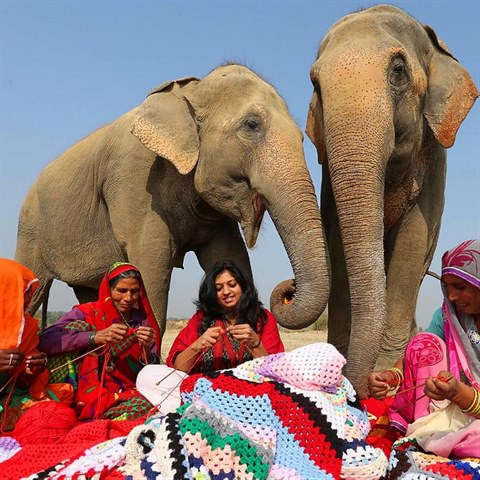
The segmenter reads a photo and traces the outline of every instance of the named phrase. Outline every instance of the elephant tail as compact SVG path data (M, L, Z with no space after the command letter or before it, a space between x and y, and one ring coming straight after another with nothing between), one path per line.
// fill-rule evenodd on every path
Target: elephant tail
M40 286L37 290L28 308L29 314L30 312L33 316L40 306L42 306L41 326L40 327L41 330L45 329L47 325L47 318L48 304L49 294L53 281L51 277L47 279L40 279Z

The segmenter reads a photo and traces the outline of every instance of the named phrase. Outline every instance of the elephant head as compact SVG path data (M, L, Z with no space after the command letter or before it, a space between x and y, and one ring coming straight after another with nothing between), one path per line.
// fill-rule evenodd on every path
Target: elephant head
M202 79L189 78L168 82L153 90L137 111L132 133L147 147L170 162L183 175L193 174L195 189L201 199L216 210L240 223L248 248L255 245L265 210L269 213L282 239L291 263L295 278L293 287L291 283L281 287L283 294L272 309L280 324L290 328L300 328L314 322L325 308L329 292L329 266L320 214L312 182L304 159L302 133L292 119L284 102L274 88L244 66L226 65L215 69ZM283 301L283 297L294 290L294 302Z
M322 194L321 203L325 221L337 225L337 232L327 230L327 241L336 234L342 254L331 252L332 272L344 270L348 278L338 296L346 294L351 322L348 351L347 374L364 397L367 373L373 369L386 335L396 336L393 329L397 328L402 336L393 353L398 356L410 332L410 324L387 325L389 269L397 268L390 259L395 257L397 263L406 262L410 251L424 249L418 274L404 277L418 290L419 286L435 248L443 205L444 149L453 144L457 130L479 94L469 75L437 37L430 27L425 27L400 9L383 5L346 16L333 25L322 41L310 74L314 89L305 130L317 149L319 162L323 164ZM410 236L401 247L399 238L407 232L413 222L418 222L426 232L421 238ZM329 305L329 333L335 329L335 314ZM392 302L402 302L401 293ZM333 272L332 288L337 283ZM432 195L431 203L425 196ZM413 303L417 293L412 293Z

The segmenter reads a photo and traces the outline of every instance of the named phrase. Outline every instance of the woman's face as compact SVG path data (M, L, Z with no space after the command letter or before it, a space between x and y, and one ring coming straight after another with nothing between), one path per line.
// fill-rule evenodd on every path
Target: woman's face
M480 289L474 286L468 282L455 275L447 274L442 277L442 281L446 287L448 299L455 304L456 308L464 314L473 315L480 315Z
M140 284L138 280L133 278L126 278L118 281L118 282L111 290L111 297L114 304L118 311L123 314L128 314L138 301L140 294Z
M216 276L215 281L215 285L218 304L226 311L233 311L237 305L241 298L242 293L242 289L236 280L228 270L226 270Z

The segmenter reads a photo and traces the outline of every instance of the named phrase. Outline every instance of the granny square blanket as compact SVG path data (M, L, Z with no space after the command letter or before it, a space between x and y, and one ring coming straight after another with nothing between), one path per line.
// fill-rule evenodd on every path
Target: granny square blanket
M320 343L306 346L296 350L252 360L234 369L187 377L182 384L182 396L184 403L179 409L165 416L153 415L144 423L133 428L128 435L108 440L49 468L25 478L32 480L43 479L118 479L137 480L141 479L252 480L376 479L385 478L388 461L383 451L368 444L365 439L370 429L367 413L360 408L353 388L341 372L346 361L332 345Z

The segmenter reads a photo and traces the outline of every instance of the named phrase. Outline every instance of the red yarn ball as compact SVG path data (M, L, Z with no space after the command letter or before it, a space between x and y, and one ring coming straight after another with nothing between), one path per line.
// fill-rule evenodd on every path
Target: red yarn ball
M32 444L41 444L56 443L74 427L78 423L76 414L74 410L63 403L52 401L43 401L36 404L27 409L17 423L13 432L13 435L21 445Z

